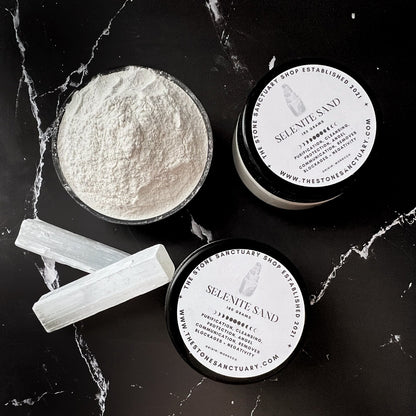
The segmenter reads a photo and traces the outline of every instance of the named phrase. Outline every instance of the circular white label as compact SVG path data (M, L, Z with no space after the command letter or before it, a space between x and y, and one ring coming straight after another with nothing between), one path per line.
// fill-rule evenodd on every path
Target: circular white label
M305 320L305 305L300 289L294 277L280 262L262 252L246 249L228 249L210 256L190 273L182 287L177 306L177 316L179 329L182 339L190 353L201 365L221 375L237 378L255 377L267 373L282 364L293 352L299 341L303 331Z
M270 81L257 98L253 111L251 123L251 131L256 149L266 166L283 179L294 184L307 187L319 187L335 184L354 174L363 164L370 154L376 136L376 117L372 102L363 87L347 74L335 68L323 65L301 65L283 72Z

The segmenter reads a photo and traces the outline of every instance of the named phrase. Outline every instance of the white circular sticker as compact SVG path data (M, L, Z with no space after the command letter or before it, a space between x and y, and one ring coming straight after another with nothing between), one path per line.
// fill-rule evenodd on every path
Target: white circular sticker
M307 187L319 187L335 184L354 174L363 164L370 154L376 135L376 117L373 105L368 95L361 85L346 73L330 66L320 65L301 65L284 71L269 82L257 98L252 114L251 131L256 149L266 166L281 178L294 184Z
M177 310L178 325L182 339L190 353L200 364L216 373L229 377L240 378L256 377L266 373L281 365L294 351L301 337L305 321L305 304L299 287L294 277L279 261L261 252L247 249L228 249L215 254L207 258L190 273L182 287L178 301Z

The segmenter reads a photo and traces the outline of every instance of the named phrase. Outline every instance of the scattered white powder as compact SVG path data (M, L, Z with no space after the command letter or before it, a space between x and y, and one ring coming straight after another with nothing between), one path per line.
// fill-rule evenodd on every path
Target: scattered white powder
M57 147L60 166L65 179L74 192L85 204L102 214L122 220L142 220L156 217L177 207L192 193L201 178L207 163L208 151L208 135L206 125L198 107L188 94L172 80L152 69L136 67L127 68L107 75L99 75L83 88L75 93L67 106L59 128Z

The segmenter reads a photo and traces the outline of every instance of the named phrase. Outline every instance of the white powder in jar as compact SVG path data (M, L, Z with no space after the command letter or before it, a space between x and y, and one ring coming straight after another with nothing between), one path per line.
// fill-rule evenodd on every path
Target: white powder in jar
M148 68L128 67L120 71L98 76L73 95L66 107L60 125L57 140L57 150L61 171L68 185L81 201L99 213L120 220L145 220L164 214L180 205L196 189L207 164L209 143L208 128L199 108L188 94L166 75Z

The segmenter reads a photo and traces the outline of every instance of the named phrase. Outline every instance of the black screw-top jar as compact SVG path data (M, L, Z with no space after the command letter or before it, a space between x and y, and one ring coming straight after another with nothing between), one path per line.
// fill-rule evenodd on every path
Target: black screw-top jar
M168 330L174 344L181 356L195 369L204 375L218 381L233 383L247 383L262 380L272 375L286 365L298 351L305 327L306 304L301 281L295 268L285 257L272 247L255 241L239 239L230 239L217 241L200 248L190 255L178 268L168 289L165 308Z
M310 208L328 201L342 194L363 172L374 149L377 127L376 109L367 88L344 70L329 64L308 60L300 60L295 63L279 66L268 72L252 90L239 117L233 140L233 154L235 166L243 182L251 192L266 203L280 208L296 210Z

